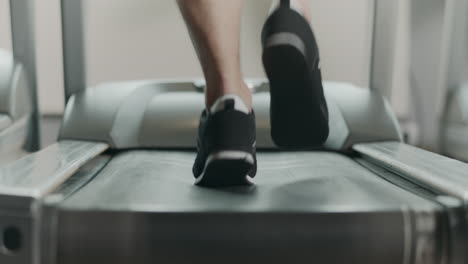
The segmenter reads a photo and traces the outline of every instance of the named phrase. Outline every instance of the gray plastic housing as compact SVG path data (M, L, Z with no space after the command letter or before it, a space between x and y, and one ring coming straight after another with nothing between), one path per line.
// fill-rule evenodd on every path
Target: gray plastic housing
M27 75L25 69L22 64L15 60L12 54L4 50L0 50L0 165L13 159L24 150L33 150L29 148L33 135L37 132L32 123L36 120L33 111L32 96Z
M24 69L20 63L15 62L12 54L4 50L0 50L0 114L6 115L10 118L12 122L16 121L29 114L32 110L30 102L31 102L31 96L29 91L27 78L25 74Z
M468 83L463 85L457 89L453 89L449 94L447 98L447 103L444 116L441 121L441 149L444 154L461 160L468 161L468 107Z
M136 81L128 82L104 84L83 91L72 96L67 104L59 137L60 140L77 140L96 141L106 143L113 149L144 148L195 148L199 117L204 107L204 97L199 85L195 82ZM324 149L333 150L347 150L356 143L381 141L402 141L399 126L386 100L376 91L361 88L345 83L327 82L324 87L329 107L331 132ZM270 135L268 83L263 82L253 85L253 97L257 126L257 146L261 149L275 148Z

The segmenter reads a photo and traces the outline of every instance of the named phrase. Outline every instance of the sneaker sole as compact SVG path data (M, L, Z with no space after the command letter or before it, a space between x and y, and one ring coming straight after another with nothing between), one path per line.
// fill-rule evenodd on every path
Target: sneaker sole
M323 95L313 87L317 85L317 79L321 76L311 76L319 73L310 73L309 66L302 52L295 45L289 44L282 44L265 47L262 58L266 73L270 82L270 88L271 100L270 104L271 126L271 136L276 145L285 149L304 149L318 147L322 145L326 140L329 133L327 116L321 102Z
M250 153L238 151L222 151L210 155L207 159L204 171L197 179L195 183L196 185L210 187L221 187L245 185L250 185L251 183L248 179L249 172L253 169L255 161L253 155Z

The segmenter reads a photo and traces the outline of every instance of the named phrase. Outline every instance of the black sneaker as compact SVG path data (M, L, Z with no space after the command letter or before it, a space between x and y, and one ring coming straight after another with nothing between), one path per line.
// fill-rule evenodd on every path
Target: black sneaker
M289 7L289 1L282 1L282 5L270 15L265 24L262 33L263 54L262 58L265 70L270 82L271 103L270 107L271 129L272 139L278 147L288 149L303 149L319 147L326 141L329 131L328 111L322 84L318 46L308 21L300 14Z
M193 168L193 173L196 179L195 184L202 186L213 187L218 187L251 184L246 176L254 177L257 169L256 152L255 148L256 138L255 117L253 112L249 110L240 97L233 95L226 95L217 100L210 110L204 110L201 116L197 144L197 149L198 153Z

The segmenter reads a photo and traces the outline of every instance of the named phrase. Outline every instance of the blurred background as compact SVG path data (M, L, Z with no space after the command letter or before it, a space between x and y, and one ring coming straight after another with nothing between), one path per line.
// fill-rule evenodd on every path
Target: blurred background
M189 78L201 76L201 71L181 17L174 1L136 0L87 0L85 7L85 29L87 72L89 85L107 81L166 78ZM442 82L441 70L448 67L450 54L448 44L442 41L454 36L446 32L448 27L452 33L454 22L448 17L463 16L449 13L450 4L456 5L457 1L419 0L393 0L400 2L397 23L396 53L391 62L394 69L391 93L388 98L402 124L408 142L439 152L440 120L446 105L447 89ZM316 32L321 51L324 80L350 82L364 88L369 88L371 65L372 33L374 0L310 0L313 26ZM61 29L59 0L36 1L36 13L37 63L40 109L43 115L61 115L64 106L63 93ZM271 4L270 0L247 1L243 19L242 46L242 65L246 77L264 77L260 61L261 48L259 40L260 31ZM0 0L0 48L11 50L10 27L8 7L9 0ZM459 51L466 42L457 41Z
M105 81L153 78L180 78L201 76L201 71L183 22L174 1L134 0L100 0L86 2L86 40L89 85ZM325 79L349 81L359 85L367 86L370 57L369 51L371 43L372 0L355 0L351 2L339 0L315 0L311 2L314 19L314 28L317 32L321 50ZM47 114L60 114L63 110L63 92L61 48L60 6L58 0L36 1L36 29L40 102L41 110ZM244 14L242 40L242 55L243 69L247 77L259 77L264 75L260 62L261 49L260 44L260 32L271 5L271 0L247 1ZM8 4L9 0L0 0L1 20L0 27L1 37L0 48L11 49L10 35L5 33L9 31Z

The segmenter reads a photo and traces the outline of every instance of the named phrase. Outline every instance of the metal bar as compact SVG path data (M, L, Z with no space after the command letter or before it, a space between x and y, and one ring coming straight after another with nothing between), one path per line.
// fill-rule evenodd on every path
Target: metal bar
M374 21L373 28L370 76L370 88L379 90L385 97L390 98L393 86L394 64L396 50L398 15L398 8L400 4L400 0L375 0L374 5Z
M442 50L442 62L440 68L440 82L438 83L440 91L438 101L439 105L437 108L437 119L439 127L437 137L439 141L438 150L447 155L462 160L467 160L468 156L468 146L464 140L467 130L466 118L463 109L466 102L463 95L467 88L468 80L468 31L468 1L464 0L448 0L445 21L445 31L442 39L443 43Z
M31 93L31 102L33 111L33 115L31 118L31 128L28 133L29 133L28 140L25 147L28 151L37 151L40 147L40 116L37 99L38 98L37 91L36 61L35 46L35 36L34 21L35 17L34 10L34 0L10 0L11 23L12 31L12 42L14 58L24 66L27 74Z
M86 85L85 52L85 48L83 18L83 0L61 0L62 33L63 45L64 84L65 90L65 103L74 94L86 89Z
M411 80L410 84L413 110L418 127L419 133L419 145L423 148L438 152L439 148L439 133L440 121L439 119L445 95L442 88L442 84L444 78L442 72L446 72L447 52L443 51L448 47L447 40L451 39L450 24L450 17L452 15L454 0L448 0L442 1L438 0L412 0L410 9L411 15L411 22L410 27L411 33L410 62Z
M447 65L446 72L442 72L443 77L442 84L445 89L449 90L458 88L468 81L468 29L468 1L464 0L450 0L453 2L447 15L450 33L448 35L446 47L447 59Z

